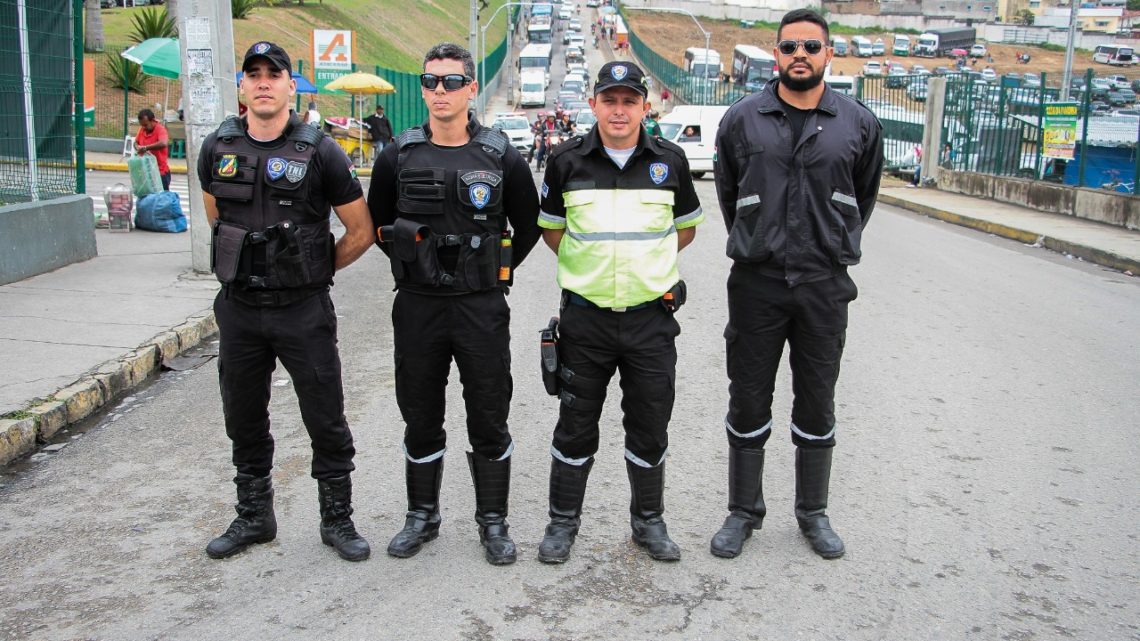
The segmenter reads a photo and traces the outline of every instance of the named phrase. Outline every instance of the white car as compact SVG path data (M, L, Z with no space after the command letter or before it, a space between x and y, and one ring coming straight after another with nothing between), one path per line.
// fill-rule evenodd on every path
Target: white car
M982 70L981 74L981 78L984 82L989 83L993 83L997 81L997 75L995 71L991 68L987 68Z
M597 119L594 113L588 109L582 109L577 114L575 122L575 133L578 135L585 135L595 126Z
M526 155L533 143L534 136L525 112L501 112L496 114L490 127L500 129L509 137L511 145Z
M984 44L973 44L969 50L969 57L980 58L987 56L987 50Z
M586 6L590 8L596 8L600 6L600 0L587 0L586 2Z
M878 61L869 61L863 65L862 74L867 77L876 76L874 77L882 76L882 64Z

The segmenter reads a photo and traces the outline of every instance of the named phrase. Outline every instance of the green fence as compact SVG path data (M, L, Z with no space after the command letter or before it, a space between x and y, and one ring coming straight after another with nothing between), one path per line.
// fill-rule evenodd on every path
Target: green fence
M77 187L82 191L82 176L74 168L73 153L79 144L74 129L75 86L79 69L75 63L74 38L81 23L81 2L74 0L39 0L21 3L23 12L15 0L0 0L0 205L48 199L76 193Z
M1127 94L1110 90L1104 83L1093 83L1093 70L1089 69L1075 80L1070 100L1077 103L1076 138L1071 160L1046 155L1047 107L1059 99L1060 89L1049 87L1044 73L1039 86L1026 87L1008 79L999 85L988 84L973 77L955 77L947 81L943 139L949 148L944 150L939 162L951 169L1003 176L1013 176L1084 187L1103 188L1122 193L1135 194L1135 185L1140 176L1140 158L1137 154L1137 144L1140 140L1140 115Z

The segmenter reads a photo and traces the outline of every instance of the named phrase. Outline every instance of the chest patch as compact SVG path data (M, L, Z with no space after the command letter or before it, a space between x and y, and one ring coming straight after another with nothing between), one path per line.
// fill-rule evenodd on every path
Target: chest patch
M475 183L486 183L493 187L497 186L501 182L502 178L494 173L485 171L471 171L461 175L460 180L466 185L474 187ZM474 201L474 197L471 199ZM484 187L488 186L485 184Z
M285 178L291 183L298 183L303 179L307 171L307 163L296 161L288 161L285 171Z
M649 176L654 183L659 185L667 179L669 171L669 167L666 163L652 163L649 168Z
M284 159L279 157L273 157L268 159L266 167L268 177L273 181L276 181L284 175L288 166L288 162Z
M236 176L238 168L237 154L223 154L218 161L218 176L225 178L230 178Z
M489 201L491 193L491 187L484 183L476 183L469 186L469 195L473 206L478 209L483 209Z

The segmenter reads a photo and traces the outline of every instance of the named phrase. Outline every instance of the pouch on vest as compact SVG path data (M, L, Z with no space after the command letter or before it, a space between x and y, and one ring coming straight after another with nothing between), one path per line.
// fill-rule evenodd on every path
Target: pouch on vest
M216 219L213 230L213 241L211 247L211 267L219 281L226 284L232 283L236 279L239 269L243 250L247 241L249 230L241 226Z
M270 241L270 246L274 252L267 257L273 264L273 272L277 277L279 286L285 288L294 288L307 286L312 283L309 265L306 255L306 249L300 226L288 221L284 221L272 228L275 238Z
M473 291L481 291L489 289L498 285L498 270L499 238L490 233L470 235L462 245L458 256L456 276L462 278L461 282L456 284L457 288Z
M489 215L496 215L500 213L503 196L502 181L502 171L496 170L476 170L458 172L456 183L458 200L464 212L472 215L474 219L480 221L487 220Z
M398 181L399 190L397 207L399 211L413 215L439 215L444 213L446 171L441 168L422 168L418 169L404 169L399 172Z
M399 217L392 226L392 249L391 253L393 274L398 284L438 286L442 275L442 270L439 263L435 240L430 227Z

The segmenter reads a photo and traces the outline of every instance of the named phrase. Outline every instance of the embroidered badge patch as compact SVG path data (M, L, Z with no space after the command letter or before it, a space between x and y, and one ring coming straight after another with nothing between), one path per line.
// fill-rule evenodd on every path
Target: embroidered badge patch
M623 65L614 65L611 69L611 75L614 80L620 81L627 76L629 70L627 66Z
M255 45L254 50L255 54L264 54L269 50L271 45L266 42L262 42Z
M307 163L304 163L296 161L289 161L286 166L285 175L286 179L291 183L298 183L303 179L307 171Z
M288 165L287 160L278 157L268 158L266 169L270 180L276 181L284 174Z
M488 204L491 193L491 189L487 184L481 183L475 183L469 187L469 195L473 205L478 209L482 209Z
M547 197L549 192L549 188L547 184L544 182L541 187L541 195L543 198Z
M236 176L238 167L238 163L236 154L223 154L218 162L217 172L219 177L228 178Z
M473 171L462 174L460 178L465 185L471 185L477 182L483 182L488 184L492 187L498 186L502 179L498 174L486 171Z
M651 179L654 183L659 185L667 179L669 171L669 167L666 163L652 163L649 168L649 174Z

